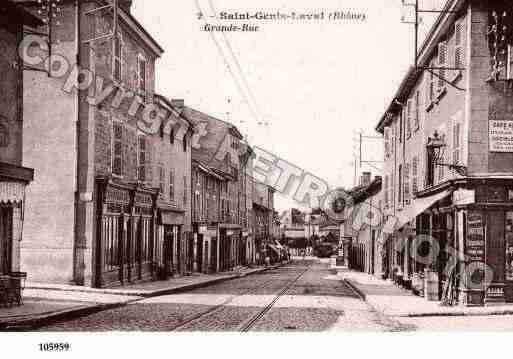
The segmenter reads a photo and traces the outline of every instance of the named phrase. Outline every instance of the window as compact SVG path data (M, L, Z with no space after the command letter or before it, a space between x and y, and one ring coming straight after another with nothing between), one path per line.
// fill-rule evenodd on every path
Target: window
M434 185L435 169L435 164L434 155L432 151L428 150L426 156L426 185L427 187L432 186Z
M444 41L439 43L438 48L438 67L440 68L438 72L438 91L440 92L444 90L446 85L446 71L448 71L443 68L447 68L447 42Z
M182 141L183 147L183 152L186 152L187 150L187 135L186 133L183 137Z
M429 71L426 76L425 84L426 84L425 92L426 102L426 107L430 106L434 100L435 96L435 77L433 72ZM431 67L434 64L430 63Z
M445 164L447 159L446 160L446 155L445 151L442 151L440 159L440 162L434 165L438 165L438 180L439 182L443 181L443 180L445 176L445 166L444 166L440 164ZM445 136L442 136L443 140L444 144L445 142Z
M465 58L464 39L464 35L465 27L463 22L461 20L455 24L455 37L454 60L454 68L465 68ZM455 76L461 74L461 70L456 70Z
M175 136L175 134L174 127L171 128L170 139L170 144L174 144Z
M137 59L137 87L138 91L144 94L146 93L147 71L147 63L145 58L141 55L139 55Z
M113 44L113 56L112 73L114 80L121 82L122 80L122 72L123 50L123 45L122 36L119 32L118 35L114 37Z
M386 175L384 177L384 186L383 184L384 192L384 198L385 208L387 208L389 203L388 191L389 181L389 177L390 176Z
M402 165L399 165L398 172L398 202L399 206L401 206L403 201L403 195L402 197L403 189L403 172Z
M163 165L164 164L159 164L159 182L160 194L163 195L164 195L165 191L165 169Z
M411 137L412 131L411 127L413 118L413 102L410 98L408 101L407 99L406 114L406 130L405 128L406 134L406 139L412 138Z
M414 157L412 161L412 193L414 194L419 191L418 184L418 157Z
M138 180L141 182L150 181L148 174L150 166L150 156L148 142L146 136L142 135L138 135Z
M461 129L461 123L457 123L453 125L453 160L452 158L453 164L459 164L460 162L460 155L461 133L460 135Z
M121 122L113 121L112 152L112 174L118 176L122 176L123 172L123 125Z
M403 126L404 108L399 115L398 128L399 143L403 142L402 141L403 135Z
M404 167L404 201L407 203L409 203L411 198L410 195L410 164L406 163Z
M415 93L414 108L414 112L413 117L414 115L413 122L413 130L416 131L419 129L420 125L420 117L419 119L420 113L420 92L418 89Z
M175 199L174 192L174 188L175 174L173 169L171 169L170 172L169 193L170 199L172 201L176 200Z
M188 200L187 191L187 176L184 175L183 178L183 200L184 208L187 204L187 198Z

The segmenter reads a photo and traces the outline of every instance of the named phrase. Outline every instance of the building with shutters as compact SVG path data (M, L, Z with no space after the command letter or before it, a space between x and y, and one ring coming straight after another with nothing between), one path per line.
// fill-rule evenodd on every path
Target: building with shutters
M382 178L377 176L372 180L370 172L364 172L360 179L359 185L349 190L347 193L351 198L351 206L344 209L344 220L341 225L341 237L344 240L339 244L345 246L344 251L347 258L347 262L349 267L366 273L380 275L382 268L382 247L380 241L380 236L383 218L382 213Z
M25 195L26 189L34 177L34 170L23 166L23 80L23 70L20 64L17 49L23 36L24 26L31 28L39 26L42 22L11 1L3 1L0 5L0 68L2 79L0 83L0 90L2 94L0 98L0 271L2 292L1 293L0 305L7 304L2 301L8 298L5 291L15 288L15 275L27 270L20 262L20 245L23 239L24 209L27 204Z
M478 305L513 301L513 117L511 80L513 75L513 14L506 1L449 0L419 50L419 69L412 68L408 71L376 129L385 136L385 164L383 178L383 214L393 222L393 233L383 244L385 251L383 273L390 278L400 273L400 282L407 286L422 285L422 275L437 283L435 288L423 287L432 299L440 298L447 283L451 283L460 304ZM433 237L441 250L430 251L415 240L422 234ZM459 259L451 263L451 257Z
M190 226L190 145L192 130L191 123L182 115L183 101L172 101L155 93L155 62L163 53L163 49L131 14L132 0L119 0L117 9L108 1L61 1L54 16L48 16L51 33L46 25L39 28L42 38L32 42L28 60L33 61L24 74L24 125L23 144L24 164L33 167L38 175L34 184L27 192L25 239L22 244L21 262L28 272L30 281L74 284L99 287L123 284L184 273L191 270L192 264L187 261ZM34 59L48 57L50 51L55 60L70 68L64 76L57 66L47 67L45 62L33 64ZM31 12L40 15L41 3L18 0ZM161 123L174 125L164 127Z
M193 207L193 240L195 244L196 252L195 260L197 270L208 271L224 271L231 270L239 266L252 264L254 256L250 252L255 248L251 225L250 210L252 203L250 180L252 173L251 148L243 143L243 136L235 126L194 109L185 107L184 115L196 126L205 128L207 135L200 139L200 145L192 149L193 169L192 181Z
M253 204L253 208L252 212L253 216L253 232L255 237L256 259L257 263L264 263L265 257L273 258L280 257L281 253L280 253L276 242L279 238L274 237L275 222L274 219L274 197L275 189L272 187L255 179L252 179L253 193L252 200Z

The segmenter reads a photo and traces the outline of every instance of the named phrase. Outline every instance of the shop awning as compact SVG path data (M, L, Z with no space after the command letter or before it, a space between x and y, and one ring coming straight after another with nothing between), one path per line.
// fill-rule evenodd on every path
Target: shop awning
M451 192L450 190L446 190L437 194L427 197L413 199L413 203L403 208L403 210L397 213L396 217L390 217L386 223L384 227L384 232L391 233L402 228L409 222L415 219L419 215L430 207L437 202L448 196Z
M25 192L25 184L18 182L0 182L0 204L15 203L19 203L23 201Z

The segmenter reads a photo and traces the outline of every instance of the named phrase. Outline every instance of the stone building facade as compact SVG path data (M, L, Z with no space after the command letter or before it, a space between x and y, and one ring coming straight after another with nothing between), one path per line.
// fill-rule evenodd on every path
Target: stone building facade
M22 262L31 272L31 280L101 287L187 272L193 266L186 259L189 246L186 240L190 231L190 166L192 125L182 114L183 101L174 102L155 93L155 62L164 51L130 13L131 1L120 1L119 9L105 8L111 2L95 1L62 1L59 17L51 22L52 31L51 48L54 61L68 68L66 73L54 65L49 74L39 71L29 71L24 82L25 113L23 152L26 164L34 166L39 176L27 195L31 202L25 214L32 222L25 227L26 235L22 251ZM30 61L48 56L48 45L34 39L29 54ZM36 12L38 5L27 1L30 11ZM48 70L44 63L31 65L41 70ZM113 20L116 12L119 20Z
M234 125L188 107L184 111L185 116L196 126L205 128L206 135L201 138L197 147L192 149L192 158L195 165L194 175L201 181L194 180L192 184L198 188L200 205L195 206L193 225L196 239L210 244L210 250L217 253L216 262L216 271L227 271L246 263L246 248L251 247L252 239L249 218L248 176L250 176L250 148L242 144L243 136ZM217 218L212 218L201 215L202 206L200 202L217 191L219 185L218 196L211 205L219 207ZM210 188L201 184L206 181L210 184Z
M428 288L433 297L439 298L446 283L452 282L457 289L459 302L466 305L486 304L513 300L512 234L513 212L513 166L511 89L513 49L510 31L513 20L512 14L505 1L449 0L420 49L419 64L424 70L411 69L403 80L390 105L376 128L385 137L385 166L383 182L383 196L384 214L394 222L395 233L386 241L384 271L389 278L401 272L402 282L411 284L424 274L438 282L438 288ZM415 251L415 234L432 236L440 248L428 261L419 258L423 255ZM447 267L452 257L457 256L456 265ZM481 278L479 283L474 283L476 277Z
M25 196L27 185L34 179L34 170L23 166L23 79L24 72L18 54L18 45L23 37L24 27L34 28L41 24L40 20L31 15L11 1L4 1L0 6L0 91L2 95L0 99L0 275L4 278L15 273L29 270L20 264L20 246L23 237L24 209L27 205ZM6 284L9 288L11 281ZM3 281L2 286L6 285Z

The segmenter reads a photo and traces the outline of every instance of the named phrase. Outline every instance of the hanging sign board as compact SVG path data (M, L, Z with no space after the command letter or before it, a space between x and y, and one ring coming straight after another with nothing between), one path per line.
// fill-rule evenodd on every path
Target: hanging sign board
M482 213L477 211L472 211L468 213L467 222L466 253L470 261L485 262L485 229L484 218Z
M489 134L490 152L513 152L513 121L501 120L493 120L489 122Z
M475 203L475 190L459 189L453 193L453 204L456 205L460 205L471 204Z

